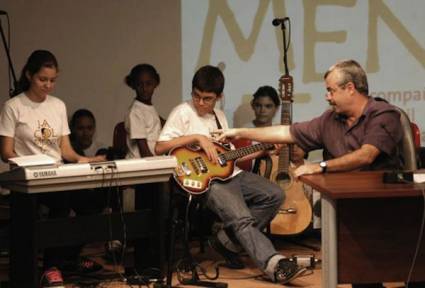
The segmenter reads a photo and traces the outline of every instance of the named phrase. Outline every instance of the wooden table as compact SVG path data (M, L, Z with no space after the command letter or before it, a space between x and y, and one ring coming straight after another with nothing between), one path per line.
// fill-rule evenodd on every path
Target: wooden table
M400 282L407 280L413 262L424 214L425 184L386 184L382 182L383 172L368 172L332 173L302 176L300 180L322 193L322 287L337 287L338 283ZM423 238L410 279L417 281L425 281L425 239Z

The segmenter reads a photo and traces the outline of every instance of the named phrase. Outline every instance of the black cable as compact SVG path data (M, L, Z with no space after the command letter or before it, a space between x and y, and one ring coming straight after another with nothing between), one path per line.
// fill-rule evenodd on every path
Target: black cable
M289 48L291 40L291 23L289 17L288 20L288 40L286 46L284 48L286 53L289 49Z
M123 239L121 255L121 263L118 263L115 253L112 253L112 261L115 271L119 277L123 282L127 283L127 279L119 270L118 265L123 263L124 256L126 245L126 225L124 220L123 213L119 197L119 193L116 193L118 198L117 202L121 217L120 217L123 229ZM109 184L106 186L102 185L102 188L108 187L107 195L110 195L114 190L119 191L119 176L117 172L113 166L108 167L111 171L110 175L111 175L110 179L106 179L106 172L104 167L103 172L104 181L101 182ZM115 239L113 239L112 210L108 217L108 227L109 241L111 242ZM110 202L110 196L108 200Z
M6 14L7 24L8 28L7 29L7 48L10 52L10 45L11 41L10 34L11 34L10 27L10 20L8 14ZM9 91L11 91L13 90L12 85L12 73L10 69L8 69L8 77ZM15 89L17 88L16 86Z
M9 96L12 97L18 94L19 92L18 84L15 73L10 55L10 34L11 36L10 27L10 21L9 16L6 12L6 15L8 27L7 32L8 34L7 39L8 39L6 42L6 38L2 27L1 18L0 21L0 31L1 37L4 47L8 62L8 76L9 92Z
M409 270L408 276L406 282L406 288L408 288L414 269L421 245L423 237L425 226L425 189L422 184L421 187L421 191L423 199L424 205L422 211L422 220L419 231L419 235L417 241L415 249L415 252ZM419 184L413 181L407 181L401 178L402 179L399 179L401 183L412 184Z
M410 280L416 263L417 257L419 253L419 249L420 249L423 237L425 224L425 190L422 186L421 190L424 204L424 206L422 216L422 222L421 224L418 238L414 255L411 266L410 265L408 277L406 283L406 288L410 287L409 286Z

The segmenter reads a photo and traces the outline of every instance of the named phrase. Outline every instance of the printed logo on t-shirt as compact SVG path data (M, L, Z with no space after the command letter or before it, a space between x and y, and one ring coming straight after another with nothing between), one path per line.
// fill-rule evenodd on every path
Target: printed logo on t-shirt
M34 133L34 140L37 146L39 146L42 152L46 152L48 146L57 144L57 136L54 132L54 129L50 126L46 120L44 120L43 123L38 122L37 130Z

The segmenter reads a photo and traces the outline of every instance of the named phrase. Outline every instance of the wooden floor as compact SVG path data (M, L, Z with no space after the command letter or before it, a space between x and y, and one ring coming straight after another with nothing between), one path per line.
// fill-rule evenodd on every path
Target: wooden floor
M82 252L104 266L104 272L93 277L68 279L66 288L87 287L111 288L132 287L145 287L147 286L129 285L122 280L123 270L122 266L115 266L108 263L103 259L103 245L99 244L94 244L87 246ZM222 267L219 270L219 278L213 282L222 282L227 283L229 288L251 288L284 287L279 284L275 284L263 279L260 271L256 269L248 257L244 257L244 261L248 268L240 270L233 270ZM192 253L196 261L200 263L201 267L207 270L208 275L214 275L214 265L221 260L220 256L215 253L211 248L207 247L205 253L199 253L198 242L192 242L190 246L193 246ZM278 250L284 255L290 257L293 255L313 255L317 259L321 259L320 251L314 251L313 249L292 243L282 239L278 239L273 241ZM308 271L308 273L302 277L298 278L291 283L284 286L285 287L302 287L321 288L321 270L320 263L313 269ZM302 238L303 243L320 248L320 240L315 236ZM0 275L2 280L7 282L7 261L3 258L0 264ZM177 273L174 271L172 283L173 287L200 287L196 286L181 285L177 279ZM404 287L403 283L385 283L386 288ZM339 285L338 288L350 288L352 285ZM100 284L98 278L103 278L108 277L108 280L103 280ZM201 280L208 280L202 275L200 275ZM191 275L183 275L187 278ZM70 279L75 283L69 283ZM149 287L153 287L152 283Z

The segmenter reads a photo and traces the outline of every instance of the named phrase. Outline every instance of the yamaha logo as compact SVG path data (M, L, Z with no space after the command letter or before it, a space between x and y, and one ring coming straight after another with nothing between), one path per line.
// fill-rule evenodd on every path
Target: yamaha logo
M55 170L45 170L47 171L42 171L34 172L33 174L34 178L51 177L56 176L57 174Z

